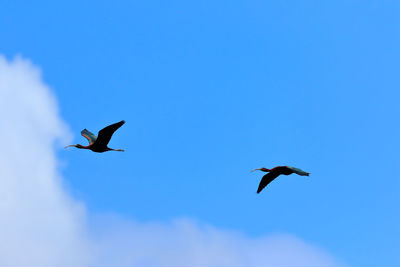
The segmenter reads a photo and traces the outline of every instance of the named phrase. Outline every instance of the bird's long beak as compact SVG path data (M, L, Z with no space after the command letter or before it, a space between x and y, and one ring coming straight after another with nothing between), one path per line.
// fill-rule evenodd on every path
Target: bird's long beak
M64 148L73 147L77 146L75 145L67 145L69 146L65 146Z
M257 168L259 169L255 169L249 172L255 172L253 171L261 170L261 168Z

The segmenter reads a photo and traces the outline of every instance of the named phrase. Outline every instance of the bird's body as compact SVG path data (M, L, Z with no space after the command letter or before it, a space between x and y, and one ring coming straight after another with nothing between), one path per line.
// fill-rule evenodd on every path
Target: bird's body
M289 175L295 173L302 176L309 176L309 173L297 168L289 166L278 166L271 169L263 168L261 168L253 170L254 171L259 170L264 172L268 172L267 174L263 176L260 183L258 188L257 193L260 193L266 186L280 175Z
M104 128L98 132L98 136L97 137L92 133L86 129L85 129L81 131L81 135L85 137L89 142L89 146L84 146L79 144L66 146L66 147L70 147L72 146L76 147L80 149L88 149L94 152L103 153L101 152L112 151L125 151L121 149L112 149L108 147L108 144L114 132L119 128L126 122L124 121L120 121L120 122L110 125Z

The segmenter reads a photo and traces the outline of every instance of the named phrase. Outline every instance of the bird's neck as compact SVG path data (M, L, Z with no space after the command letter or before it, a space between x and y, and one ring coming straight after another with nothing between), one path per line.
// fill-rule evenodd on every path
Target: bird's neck
M89 146L85 146L78 144L74 146L77 148L82 149L89 149Z
M259 170L265 172L269 172L272 170L265 168L261 168L253 170L254 171Z

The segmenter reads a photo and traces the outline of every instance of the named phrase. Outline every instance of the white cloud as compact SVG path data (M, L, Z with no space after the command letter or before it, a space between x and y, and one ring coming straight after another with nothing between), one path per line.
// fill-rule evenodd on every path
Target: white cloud
M90 255L90 247L88 242L85 238L85 214L82 206L68 197L61 187L60 178L56 170L57 162L53 147L54 141L60 138L66 138L65 133L68 132L63 122L59 118L56 102L48 87L42 82L39 70L28 61L20 58L8 62L4 57L0 57L0 140L2 140L2 153L0 153L0 234L1 238L0 247L0 266L39 266L43 267L66 266L86 266Z
M0 267L61 267L66 266L83 267L174 266L206 266L231 267L242 266L307 267L342 266L325 252L290 235L250 238L239 233L220 229L183 219L170 222L140 224L134 221L121 219L117 217L98 217L88 226L86 212L83 205L71 198L63 188L57 169L57 160L54 150L54 142L61 139L66 140L69 134L68 129L58 114L57 104L50 90L41 79L40 71L28 61L20 58L9 61L0 55L0 138L3 142L0 157L0 245Z
M185 219L181 219L168 223L145 223L141 224L134 222L115 218L101 219L102 225L107 225L107 230L100 225L93 236L96 236L96 242L100 248L99 252L107 261L97 262L96 266L105 267L116 265L124 267L133 266L157 266L178 267L182 266L201 267L205 266L220 267L243 267L247 266L280 267L332 267L342 266L326 253L290 235L281 235L258 238L250 238L239 233L215 228L208 225L204 225Z

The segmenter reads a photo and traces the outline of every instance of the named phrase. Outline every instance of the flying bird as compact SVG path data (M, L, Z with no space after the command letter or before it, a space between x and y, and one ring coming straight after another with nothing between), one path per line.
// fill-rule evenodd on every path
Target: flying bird
M101 152L112 151L125 151L122 149L112 149L107 146L112 136L116 130L122 126L125 122L123 119L122 121L112 124L100 130L97 137L92 133L86 129L85 129L81 131L81 135L85 137L89 142L89 146L84 146L79 144L66 146L65 148L70 147L75 147L81 149L88 149L94 152L103 153Z
M278 166L271 169L263 168L255 169L250 172L252 172L258 170L265 172L267 172L267 174L263 176L260 183L258 188L257 193L260 193L266 186L280 175L289 175L295 173L302 176L309 176L310 173L309 173L297 168L288 166Z

